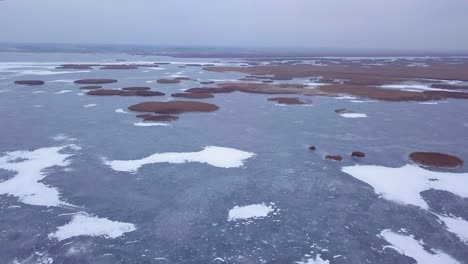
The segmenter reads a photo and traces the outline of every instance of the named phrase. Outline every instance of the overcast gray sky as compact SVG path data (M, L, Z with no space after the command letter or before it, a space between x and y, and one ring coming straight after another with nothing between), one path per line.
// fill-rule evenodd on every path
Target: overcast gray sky
M330 48L391 49L468 50L468 0L198 0L0 0L0 23L2 27L0 42L40 42L158 44L240 46L297 46L315 48L326 47Z

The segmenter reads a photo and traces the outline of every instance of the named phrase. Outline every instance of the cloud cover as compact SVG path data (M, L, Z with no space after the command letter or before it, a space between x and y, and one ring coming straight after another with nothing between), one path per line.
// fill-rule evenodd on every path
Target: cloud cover
M451 51L468 49L468 17L465 12L468 8L468 0L431 1L425 0L267 0L174 0L168 1L154 0L7 0L0 2L0 22L3 26L1 41L8 42L108 43L123 44L241 46L297 47L324 48L417 50L430 50Z

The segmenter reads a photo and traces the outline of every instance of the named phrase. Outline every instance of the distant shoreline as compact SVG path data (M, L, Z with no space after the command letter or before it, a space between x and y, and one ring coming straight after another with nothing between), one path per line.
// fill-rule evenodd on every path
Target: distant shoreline
M19 43L0 43L0 52L43 53L123 53L132 55L163 56L190 58L234 58L245 59L249 58L256 59L280 59L338 57L468 57L468 51L423 51L403 50L399 51L395 50L342 50L334 48L318 48L288 47L283 48L275 47L227 47L191 46L127 45L82 44L37 44L33 43L29 44Z

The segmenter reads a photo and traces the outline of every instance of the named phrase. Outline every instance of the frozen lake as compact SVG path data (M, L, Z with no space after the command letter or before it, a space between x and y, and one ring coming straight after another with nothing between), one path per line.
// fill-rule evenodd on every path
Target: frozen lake
M449 153L467 162L468 158L468 105L465 99L453 99L425 102L386 102L359 98L295 95L312 103L307 105L281 105L267 100L272 95L237 92L216 94L213 98L195 100L217 105L220 110L204 113L183 113L173 122L144 122L126 108L139 102L180 100L169 95L196 87L216 87L216 83L202 86L203 81L230 82L247 76L238 72L211 72L193 64L239 65L224 59L193 59L112 54L69 54L3 53L0 59L0 215L0 263L328 263L332 264L385 263L468 263L468 169L466 165L453 169L420 168L407 157L416 150ZM153 97L87 95L75 79L117 79L117 83L103 84L104 88L147 86L166 95ZM55 69L62 64L150 63L169 62L158 66L124 70L86 69ZM25 86L14 84L15 80L43 80L45 85ZM192 79L172 84L156 83L157 79L181 77ZM275 83L310 83L310 77ZM352 151L363 151L367 156L361 159L350 157ZM343 161L325 160L325 155L342 155ZM349 109L353 112L338 114L335 109ZM312 145L316 146L315 152L308 149Z

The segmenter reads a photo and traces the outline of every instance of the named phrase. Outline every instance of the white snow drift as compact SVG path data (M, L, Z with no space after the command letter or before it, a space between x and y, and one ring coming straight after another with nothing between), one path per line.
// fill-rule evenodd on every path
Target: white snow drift
M346 118L363 118L367 117L367 115L362 113L340 113L339 115Z
M114 110L116 111L114 112L118 113L122 113L126 114L129 113L121 108L119 108Z
M311 258L304 261L301 261L295 263L297 264L327 264L331 263L327 260L324 260L322 259L320 254L319 254L315 257L317 258Z
M175 152L161 153L157 153L142 159L136 160L123 160L105 161L106 164L116 171L131 172L135 172L143 165L155 163L177 163L175 164L190 162L206 163L216 167L226 168L241 167L243 164L244 160L248 159L255 155L254 153L247 152L231 148L212 146L208 146L198 152L183 152L179 153Z
M57 231L49 235L50 238L55 238L59 240L59 241L73 237L80 236L103 236L107 238L115 238L120 236L125 233L134 231L136 229L134 225L130 223L119 222L117 221L112 221L106 218L100 218L95 216L91 216L85 213L80 213L73 216L70 222L62 226L58 227Z
M3 153L0 157L0 168L15 173L13 177L0 183L0 193L17 197L22 203L39 206L68 206L77 207L73 205L61 200L59 191L55 187L48 186L41 182L47 175L47 169L57 166L62 168L70 164L68 158L74 155L64 152L81 150L79 146L72 144L58 147L48 147L30 151L15 151ZM90 216L85 213L81 213L72 217L72 221L66 225L59 227L57 231L49 236L61 240L71 237L84 235L89 236L102 236L113 238L120 236L124 233L134 231L136 227L132 224L112 221L106 218L99 218L95 216ZM64 140L68 138L64 135L59 135L59 140Z
M255 204L244 206L236 206L228 212L228 221L243 220L250 219L263 218L268 216L268 214L269 214L275 210L274 205L266 205L264 203L260 204Z
M426 190L434 189L447 191L462 197L468 198L468 188L465 187L468 182L468 173L454 173L429 171L414 165L408 165L398 168L392 168L380 166L361 166L357 165L355 166L342 167L342 171L372 186L377 194L386 199L405 205L414 205L426 210L430 211L430 207L419 194ZM448 231L457 235L463 242L468 243L468 221L461 218L457 218L449 216L444 216L436 215L439 219L445 223Z
M458 264L459 262L450 256L443 252L438 250L432 249L435 253L434 255L430 253L423 248L424 244L420 241L415 240L412 236L408 236L396 233L389 230L383 230L380 235L389 243L393 245L392 248L401 254L412 258L416 260L416 263L421 264L431 263L432 264Z
M157 126L169 126L171 125L166 123L152 122L136 122L138 123L134 123L134 126L146 127Z
M17 173L12 178L0 183L0 194L6 194L18 197L20 201L27 204L45 206L50 206L71 205L60 200L60 193L56 188L48 186L41 182L47 175L46 169L56 166L63 167L69 165L68 158L74 154L61 153L65 148L78 149L79 147L75 145L65 145L67 146L42 148L32 151L15 151L4 153L5 155L0 157L0 168Z
M415 205L427 210L429 206L421 197L420 192L431 189L444 190L458 195L464 197L468 197L468 188L465 187L468 182L468 173L459 173L439 172L429 171L414 165L408 165L398 168L392 168L372 165L366 166L361 166L357 165L355 166L342 167L342 171L356 178L369 184L374 188L375 192L384 198L399 203L409 205Z

